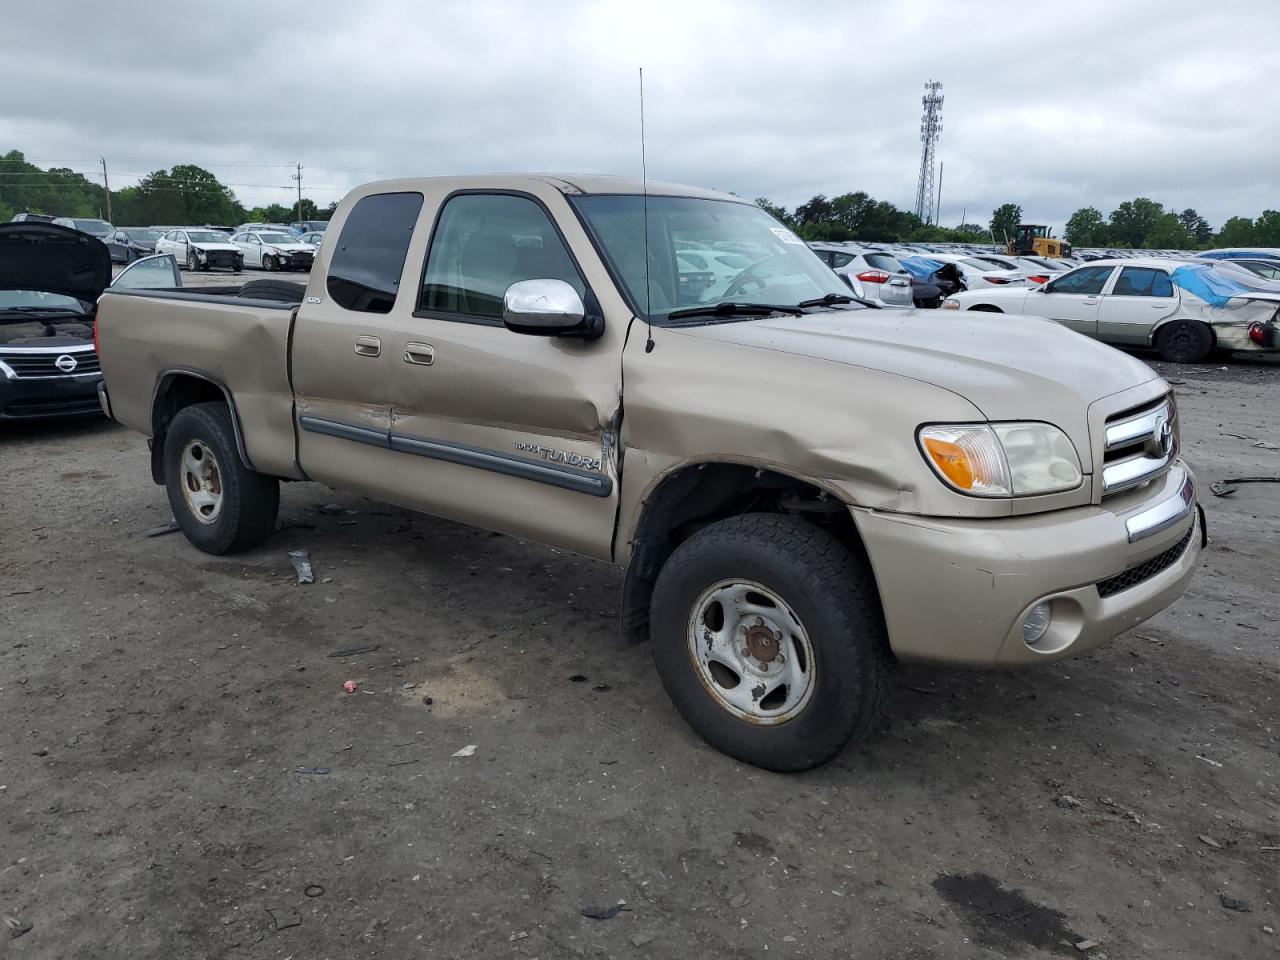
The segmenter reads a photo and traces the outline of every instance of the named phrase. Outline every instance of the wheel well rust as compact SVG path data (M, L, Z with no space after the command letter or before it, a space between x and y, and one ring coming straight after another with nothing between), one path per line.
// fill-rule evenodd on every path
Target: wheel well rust
M239 456L246 468L253 469L244 447L242 432L234 401L226 387L214 378L196 371L180 369L163 370L157 378L151 407L151 471L154 482L162 485L164 481L163 449L168 426L182 409L198 404L213 402L225 403L229 407Z
M647 639L651 596L660 570L677 547L708 524L746 513L776 513L797 514L829 531L851 549L865 556L865 547L846 505L828 492L807 481L771 469L742 464L706 463L685 466L664 477L644 502L623 584L621 614L623 635L636 642Z

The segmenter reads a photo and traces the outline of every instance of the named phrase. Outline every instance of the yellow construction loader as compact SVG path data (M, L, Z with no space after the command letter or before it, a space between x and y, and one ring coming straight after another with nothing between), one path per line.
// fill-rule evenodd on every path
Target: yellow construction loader
M1048 225L1019 224L1013 239L1007 241L1006 252L1010 256L1023 255L1037 255L1045 257L1070 257L1071 245L1065 241L1053 238Z

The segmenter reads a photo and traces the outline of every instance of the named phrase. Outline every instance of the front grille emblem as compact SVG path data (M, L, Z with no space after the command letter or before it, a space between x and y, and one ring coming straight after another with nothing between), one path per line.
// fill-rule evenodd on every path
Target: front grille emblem
M64 373L71 374L78 366L78 362L76 358L68 354L64 354L57 357L54 362L56 367Z

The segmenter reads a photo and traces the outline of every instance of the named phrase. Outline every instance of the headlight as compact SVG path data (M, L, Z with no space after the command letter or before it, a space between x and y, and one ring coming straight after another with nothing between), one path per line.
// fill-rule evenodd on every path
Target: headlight
M942 305L942 309L957 310L960 308L958 302L950 300L945 300Z
M973 496L998 497L1039 495L1075 489L1082 481L1082 472L1078 455L1069 438L1056 426L1038 422L1014 422L1010 423L938 425L922 427L918 433L920 448L937 474L952 488Z

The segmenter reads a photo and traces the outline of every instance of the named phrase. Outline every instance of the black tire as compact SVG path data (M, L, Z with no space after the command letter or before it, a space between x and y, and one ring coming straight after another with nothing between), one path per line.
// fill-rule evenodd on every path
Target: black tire
M194 252L189 251L186 260L186 269L191 272L196 272L198 268L198 263Z
M276 270L277 266L275 258L270 255L264 255L262 258L262 265L264 270L268 272L272 272Z
M246 282L240 289L238 297L299 304L304 300L306 285L295 281L268 279L258 279Z
M650 635L656 666L668 694L685 721L714 748L749 764L780 772L800 771L820 765L839 753L850 741L864 737L880 722L888 703L893 662L874 578L867 561L820 528L796 517L770 514L747 514L711 524L680 545L661 570L653 593ZM729 578L753 581L783 597L809 636L813 651L813 693L800 712L784 721L769 726L741 719L712 698L690 653L689 622L703 591Z
M1170 322L1158 330L1155 339L1155 346L1161 359L1168 362L1181 363L1200 363L1207 359L1214 349L1215 339L1212 330L1202 322L1188 319L1181 319Z
M273 532L279 506L279 480L248 470L240 460L229 409L225 403L213 402L185 407L174 417L166 432L164 446L165 484L173 516L189 541L203 552L219 555L247 550L260 544ZM220 508L213 522L202 522L183 493L184 473L181 461L190 442L199 442L213 456L222 500Z

